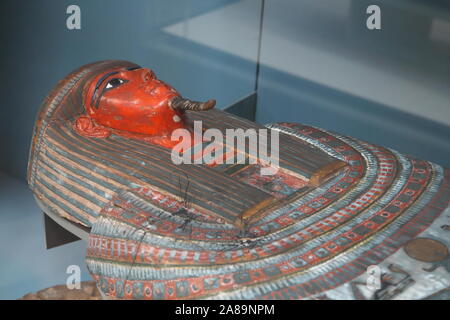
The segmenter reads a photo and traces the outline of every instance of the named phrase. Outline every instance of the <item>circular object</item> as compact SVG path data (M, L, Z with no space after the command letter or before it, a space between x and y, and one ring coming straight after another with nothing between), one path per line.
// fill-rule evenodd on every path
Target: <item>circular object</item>
M428 238L419 238L411 240L407 243L404 249L407 255L412 258L424 262L438 262L443 260L448 257L449 253L448 249L446 245L439 241Z

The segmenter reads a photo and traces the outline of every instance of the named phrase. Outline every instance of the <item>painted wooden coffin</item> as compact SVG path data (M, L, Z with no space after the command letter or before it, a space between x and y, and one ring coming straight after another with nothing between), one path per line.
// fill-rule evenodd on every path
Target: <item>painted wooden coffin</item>
M129 299L322 299L414 299L447 297L450 291L449 223L450 171L435 164L412 158L395 151L317 128L293 123L278 123L266 127L279 134L279 155L276 174L261 175L262 163L175 164L171 156L171 133L178 128L191 128L196 121L201 121L204 130L214 128L225 134L227 129L265 129L258 124L212 108L214 102L198 103L182 98L177 91L156 78L152 71L125 61L104 61L81 67L59 82L45 100L38 115L33 137L28 170L28 182L36 197L45 209L91 229L86 258L88 268L104 294L110 298ZM193 160L202 152L205 141L192 143L189 150ZM239 152L225 142L223 160ZM247 161L251 155L244 151Z

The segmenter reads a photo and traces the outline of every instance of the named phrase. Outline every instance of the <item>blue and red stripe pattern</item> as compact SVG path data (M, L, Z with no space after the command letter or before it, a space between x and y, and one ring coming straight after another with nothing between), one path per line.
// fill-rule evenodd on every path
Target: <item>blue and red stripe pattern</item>
M350 282L366 271L367 267L379 263L397 251L431 224L448 206L450 195L450 172L435 164L405 156L395 151L315 128L296 124L278 124L271 127L317 147L347 163L348 167L334 178L300 198L252 222L245 234L239 229L199 210L185 207L183 203L150 188L144 187L126 190L119 194L103 209L92 230L88 247L87 262L90 271L104 293L113 298L128 299L184 299L188 298L253 299L301 299L317 295Z
M33 137L28 170L28 180L30 187L45 209L91 229L86 260L89 269L104 293L113 299L306 299L328 294L351 286L370 266L383 263L400 253L411 240L426 234L441 242L441 247L450 244L438 222L449 205L450 193L450 171L435 164L407 156L395 151L317 128L298 124L282 123L267 126L279 132L279 174L269 179L259 176L256 165L174 165L168 149L142 141L113 134L106 138L81 137L73 128L74 118L85 113L83 88L99 74L119 67L134 68L139 66L125 61L103 61L81 67L62 80L47 96L38 115ZM216 110L201 113L185 112L186 122L201 121L204 128L229 129L264 129L259 124ZM255 213L247 221L242 218L248 212ZM229 155L236 152L228 145ZM441 274L442 286L446 283Z

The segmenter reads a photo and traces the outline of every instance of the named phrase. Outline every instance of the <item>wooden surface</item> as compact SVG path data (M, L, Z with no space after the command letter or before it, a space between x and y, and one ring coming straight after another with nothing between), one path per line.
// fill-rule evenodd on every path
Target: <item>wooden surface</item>
M35 174L33 182L35 192L42 202L46 203L62 216L88 226L94 221L101 209L117 191L135 186L151 186L157 190L173 195L177 198L235 225L241 227L243 215L250 217L276 202L270 193L245 183L228 174L204 165L175 165L171 159L171 150L158 146L113 135L105 139L82 137L74 132L70 123L65 120L57 120L49 124L42 142L42 150L36 159ZM285 134L280 134L281 153L280 167L295 175L299 176L307 181L327 166L344 166L342 162L311 146L297 139L297 141ZM220 111L209 111L195 114L206 118L205 113L216 119L216 124L246 128L253 123Z
M19 300L102 300L102 296L100 292L97 288L95 281L80 282L80 289L68 289L66 285L58 285L44 289L34 293L29 293L18 299Z
M325 168L342 168L346 163L330 156L323 151L290 135L280 132L279 135L279 159L280 167L289 171L308 180L314 177L315 181L324 181L330 172L330 170L322 170ZM225 113L219 110L209 110L211 111L201 113L187 112L187 117L190 122L201 120L205 129L210 128L215 128L221 130L224 134L226 129L236 129L240 128L244 130L251 129L267 129L266 127L240 117ZM268 154L271 154L269 145Z

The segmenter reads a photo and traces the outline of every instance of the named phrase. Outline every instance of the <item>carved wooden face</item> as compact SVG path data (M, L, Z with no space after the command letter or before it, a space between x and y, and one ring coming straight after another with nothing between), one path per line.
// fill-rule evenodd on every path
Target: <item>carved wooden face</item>
M163 136L170 135L172 131L183 126L182 113L170 107L170 100L180 95L174 88L157 79L153 71L146 68L122 68L107 71L95 77L86 88L85 103L87 115L93 119L95 123L113 129L134 133Z

